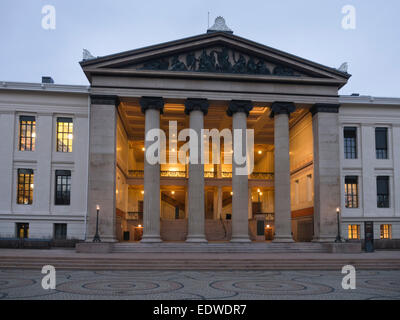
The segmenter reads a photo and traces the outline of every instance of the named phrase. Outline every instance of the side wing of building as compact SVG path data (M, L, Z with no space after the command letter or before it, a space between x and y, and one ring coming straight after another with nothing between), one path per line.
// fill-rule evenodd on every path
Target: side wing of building
M67 86L50 84L4 83L0 88L0 238L8 238L25 237L43 239L84 239L87 207L88 155L88 88L83 86Z
M382 240L393 239L400 239L400 98L377 98L366 96L340 96L341 106L339 116L341 172L341 179L342 235L347 239L363 239L365 235L365 223L373 222L374 239Z

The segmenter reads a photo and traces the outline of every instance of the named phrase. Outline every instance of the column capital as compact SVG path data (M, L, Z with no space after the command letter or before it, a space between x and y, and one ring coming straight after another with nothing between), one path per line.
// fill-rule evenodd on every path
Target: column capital
M233 114L238 112L242 112L246 113L246 116L248 116L250 111L253 109L253 105L252 101L248 100L231 100L228 107L227 112L228 116L232 116Z
M318 104L314 104L310 109L310 111L312 115L313 116L318 113L320 112L329 113L338 113L339 111L340 104L334 104L316 103Z
M290 113L294 112L296 108L295 104L292 102L273 102L271 106L271 111L270 116L272 119L275 115L280 114L285 114L290 115Z
M141 97L139 101L139 103L141 107L141 110L144 114L146 110L151 109L159 110L161 115L163 113L164 103L165 103L163 98L161 97Z
M90 95L91 103L91 104L108 105L112 105L117 106L120 104L120 100L118 96L116 95Z
M207 99L192 98L188 98L185 102L185 114L189 115L191 111L196 111L194 110L202 111L205 116L208 113L209 103Z

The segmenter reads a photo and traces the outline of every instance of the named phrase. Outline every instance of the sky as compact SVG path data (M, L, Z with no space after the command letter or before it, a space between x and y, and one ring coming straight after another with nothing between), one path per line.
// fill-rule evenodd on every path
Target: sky
M205 33L207 29L209 11L211 26L218 15L224 16L227 24L237 35L266 45L337 69L344 61L349 63L348 73L353 74L347 85L341 89L340 94L357 94L390 97L400 97L400 18L400 0L244 0L207 0L196 1L186 0L142 1L130 0L0 0L0 81L41 82L41 76L52 76L57 84L89 84L79 65L84 47L97 57ZM55 29L43 29L42 24L42 7L50 4L56 9ZM341 8L351 4L355 9L355 29L344 29L341 22L346 15Z

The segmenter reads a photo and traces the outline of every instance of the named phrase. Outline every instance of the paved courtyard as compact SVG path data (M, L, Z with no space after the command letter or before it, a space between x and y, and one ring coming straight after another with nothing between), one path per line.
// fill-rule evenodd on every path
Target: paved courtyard
M356 290L344 290L341 286L343 276L340 271L198 271L63 271L59 269L56 273L57 285L55 290L45 290L41 288L42 275L39 270L24 270L0 269L0 299L108 299L177 299L181 300L190 299L239 299L246 300L269 299L273 300L282 299L400 299L400 271L357 271Z

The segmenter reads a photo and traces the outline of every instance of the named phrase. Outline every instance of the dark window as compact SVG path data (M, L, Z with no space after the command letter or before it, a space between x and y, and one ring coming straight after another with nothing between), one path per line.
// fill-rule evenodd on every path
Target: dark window
M57 118L57 151L60 152L72 152L73 132L73 120L70 118Z
M35 117L33 116L20 116L19 141L19 150L22 151L33 151L35 150L36 128L36 124Z
M56 170L55 177L55 204L58 205L70 205L71 182L71 171L67 170Z
M16 230L17 238L24 239L29 237L29 223L17 223L16 226Z
M375 128L376 151L376 158L379 159L388 159L388 149L387 145L388 145L387 141L388 135L388 129L386 128Z
M345 127L344 130L344 150L345 158L348 159L356 159L357 157L357 128L355 127Z
M34 174L32 169L18 169L18 180L17 199L17 203L19 204L23 204L28 205L32 204L33 200L34 178Z
M54 239L57 240L65 240L67 237L67 224L66 224L60 223L62 224L54 224Z
M345 179L345 207L348 208L358 208L359 204L358 203L358 177L356 176L346 176Z
M380 208L389 208L389 177L387 176L378 176L377 179L377 207Z

